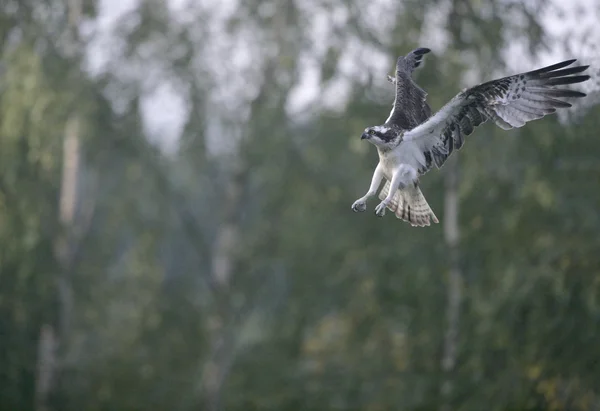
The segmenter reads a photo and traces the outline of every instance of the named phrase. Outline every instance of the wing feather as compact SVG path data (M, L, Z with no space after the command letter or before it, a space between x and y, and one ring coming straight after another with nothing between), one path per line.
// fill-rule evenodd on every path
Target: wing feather
M459 149L463 146L465 137L470 135L478 125L490 120L504 130L523 126L527 123L553 113L559 108L571 107L571 103L561 100L565 98L579 98L587 96L582 92L566 89L556 88L556 86L579 83L588 80L591 76L578 74L585 71L589 66L578 66L566 68L577 60L572 59L532 71L502 78L484 83L461 92L425 122L404 133L403 140L416 142L423 153L425 159L431 159L419 171L422 175L434 165L440 168L455 149Z
M388 76L388 80L394 84L396 88L394 103L389 116L385 123L387 125L395 124L404 130L410 130L425 121L431 114L431 109L426 101L427 93L414 82L412 78L412 72L421 65L424 55L430 52L430 49L424 48L419 48L412 51L405 56L399 57L397 61L395 77Z

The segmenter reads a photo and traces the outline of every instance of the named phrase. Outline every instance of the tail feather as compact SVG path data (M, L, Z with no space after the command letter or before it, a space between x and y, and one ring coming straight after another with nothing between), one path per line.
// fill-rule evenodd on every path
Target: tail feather
M402 190L397 191L387 208L391 211L395 213L396 217L410 223L413 226L429 226L431 222L440 223L424 197L419 187L410 186ZM386 181L385 185L378 195L381 200L385 199L389 192L390 186L390 182Z

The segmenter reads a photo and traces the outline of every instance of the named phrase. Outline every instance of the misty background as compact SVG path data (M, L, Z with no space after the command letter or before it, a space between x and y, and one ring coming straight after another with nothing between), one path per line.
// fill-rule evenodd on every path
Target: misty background
M600 411L600 117L600 1L486 0L47 0L5 0L0 3L0 411L167 410L284 410ZM365 127L383 123L391 108L395 89L387 80L397 57L419 46L433 49L414 75L435 111L466 86L573 58L590 65L591 81L573 87L589 94L570 109L507 132L485 123L445 165L421 178L422 189L441 224L417 229L388 215L381 220L373 215L374 199L364 214L354 214L349 207L368 187L377 159L376 150L359 138Z

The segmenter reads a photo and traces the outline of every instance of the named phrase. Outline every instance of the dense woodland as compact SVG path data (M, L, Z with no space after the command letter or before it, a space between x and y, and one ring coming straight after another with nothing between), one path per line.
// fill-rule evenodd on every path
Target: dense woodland
M559 2L486 0L358 0L130 1L109 24L104 16L122 3L104 0L5 0L0 3L0 411L167 410L238 411L389 410L456 410L467 411L600 410L600 117L596 50L600 37L593 27L580 36L566 18L562 37L552 36L540 16L562 13ZM433 49L415 75L435 110L465 86L573 57L591 66L586 100L563 112L506 132L488 123L479 128L445 167L422 178L422 188L441 224L416 229L388 214L383 220L373 215L374 199L365 214L354 214L349 207L367 189L377 158L374 148L359 138L364 127L383 123L393 102L393 86L386 81L397 57L419 46ZM149 121L175 109L184 117L181 129L148 127Z

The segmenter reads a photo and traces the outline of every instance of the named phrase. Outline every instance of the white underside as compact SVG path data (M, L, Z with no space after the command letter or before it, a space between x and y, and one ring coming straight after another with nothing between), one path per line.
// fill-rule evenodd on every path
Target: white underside
M383 153L380 152L380 162L383 168L384 177L390 181L395 173L400 173L400 183L404 185L409 185L413 183L418 179L418 169L425 165L425 158L416 141L401 142L397 147L390 151Z

